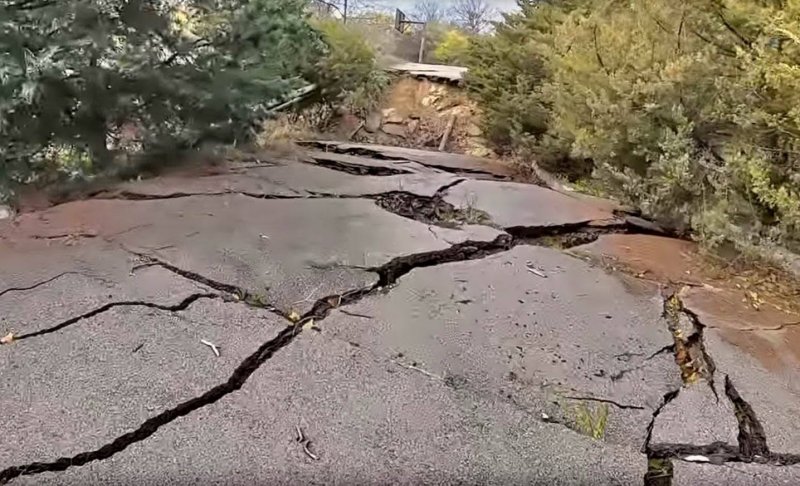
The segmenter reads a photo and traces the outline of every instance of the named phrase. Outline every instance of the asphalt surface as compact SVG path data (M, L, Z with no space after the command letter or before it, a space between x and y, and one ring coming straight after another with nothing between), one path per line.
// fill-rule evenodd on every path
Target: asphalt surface
M486 484L797 484L800 480L800 437L794 316L785 309L738 310L736 288L712 285L679 266L692 247L685 242L634 233L645 231L612 211L615 205L509 181L508 169L480 159L397 148L326 143L289 154L256 154L221 162L202 174L179 174L122 184L87 199L24 214L0 226L0 336L11 342L0 345L0 481L21 484ZM680 318L672 318L667 303L680 302ZM680 380L688 368L699 370L694 380ZM655 460L670 464L669 472L657 470ZM593 244L568 248L602 234ZM545 229L548 239L530 238Z

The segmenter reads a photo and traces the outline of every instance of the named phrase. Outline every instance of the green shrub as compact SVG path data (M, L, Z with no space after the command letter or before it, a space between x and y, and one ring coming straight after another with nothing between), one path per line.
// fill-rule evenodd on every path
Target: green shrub
M800 250L800 5L795 2L732 0L699 0L691 3L662 0L597 3L577 0L526 5L520 13L507 15L493 37L472 40L468 58L470 90L486 111L486 131L495 145L535 157L550 169L575 178L591 173L605 191L660 221L690 232L711 245L731 241L743 248L779 245Z

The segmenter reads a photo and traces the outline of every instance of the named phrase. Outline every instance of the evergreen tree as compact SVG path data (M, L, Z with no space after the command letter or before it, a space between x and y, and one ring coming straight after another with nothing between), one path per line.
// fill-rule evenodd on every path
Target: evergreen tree
M191 145L202 137L213 136L229 139L240 137L258 115L260 107L301 85L324 48L316 32L308 24L303 0L4 0L0 9L0 136L4 148L0 158L0 180L25 181L54 160L103 170L113 161L112 141L126 127L133 127L145 149L171 144Z

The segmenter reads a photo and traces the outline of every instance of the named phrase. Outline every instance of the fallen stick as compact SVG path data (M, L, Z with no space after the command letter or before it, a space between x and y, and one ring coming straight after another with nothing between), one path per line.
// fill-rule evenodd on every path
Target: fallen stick
M405 368L409 370L416 371L436 380L443 380L444 378L435 374L428 372L428 371L413 365L406 364L395 360L391 360L392 362L401 367Z
M348 137L348 140L352 140L362 129L365 125L364 121L362 120L353 132L352 131Z
M456 115L452 115L446 128L439 146L439 151L441 152L445 151L448 141L455 124L456 120Z
M219 347L214 344L206 340L202 339L201 338L201 343L209 347L210 347L214 354L218 357L220 357L220 353L218 348Z

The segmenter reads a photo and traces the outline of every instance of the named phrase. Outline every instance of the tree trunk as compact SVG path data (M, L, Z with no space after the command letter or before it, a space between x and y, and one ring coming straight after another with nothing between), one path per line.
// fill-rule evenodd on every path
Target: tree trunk
M113 161L113 153L108 149L107 142L107 134L104 120L98 120L97 123L93 123L93 127L85 133L85 136L92 160L93 166L100 170L105 170L109 168Z

